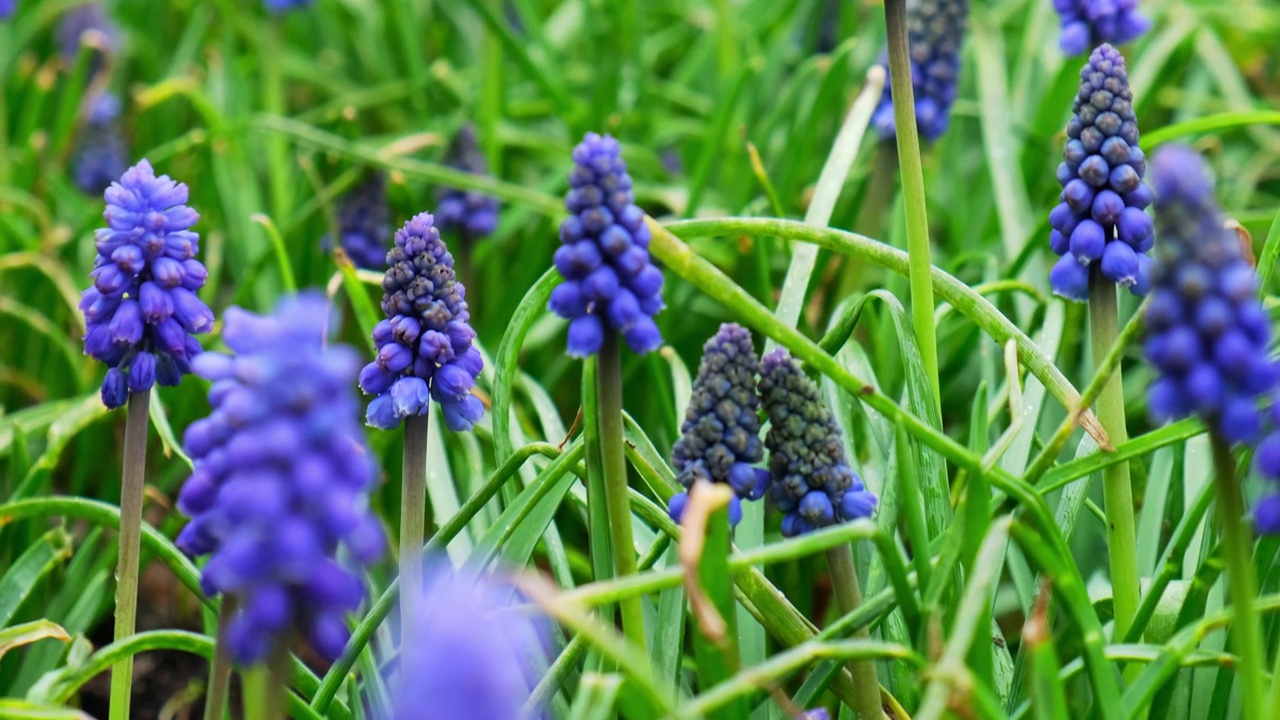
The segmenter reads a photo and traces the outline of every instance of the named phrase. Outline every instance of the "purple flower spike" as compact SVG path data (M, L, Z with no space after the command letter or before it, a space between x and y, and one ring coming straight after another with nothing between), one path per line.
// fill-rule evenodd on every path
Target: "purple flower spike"
M90 2L70 8L62 15L57 28L57 39L63 60L68 63L74 62L87 33L96 33L97 37L89 69L90 76L96 75L105 63L102 52L113 54L119 50L122 42L122 34L120 28L107 15L101 4L97 2Z
M1079 55L1102 43L1121 44L1134 40L1151 27L1150 21L1137 13L1138 0L1054 0L1053 4L1061 19L1062 30L1059 45L1064 54L1071 56Z
M759 398L756 391L756 373L759 366L750 332L738 325L726 323L707 341L681 431L682 435L673 448L673 464L678 473L677 479L688 491L698 479L729 484L740 499L759 500L768 486L768 472L755 466L762 460L762 446L760 442ZM679 521L685 501L673 499L669 509L674 519Z
M634 204L631 179L620 155L620 146L614 138L589 132L573 153L575 165L569 177L570 189L566 196L566 206L571 214L560 226L561 247L555 253L554 262L565 281L550 298L549 309L570 322L567 354L578 358L593 355L601 348L606 330L621 333L632 351L643 354L657 349L663 341L653 318L662 308L662 274L651 262L648 250L651 235L642 210Z
M470 430L483 416L483 404L471 393L484 364L473 344L475 334L470 326L464 286L456 279L453 258L444 245L430 213L422 213L409 220L394 236L394 246L386 256L389 267L383 279L382 308L387 318L372 331L378 356L360 372L360 386L366 394L377 395L368 408L367 421L370 426L393 430L405 416L428 414L430 404L423 390L441 406L447 426L454 431Z
M353 263L360 268L381 270L386 268L387 237L390 233L390 226L385 173L375 172L366 177L339 201L337 211L337 219L341 246ZM332 238L326 235L321 242L323 248L329 251L333 246Z
M499 204L496 199L475 191L466 191L454 188L442 188L437 194L437 210L435 214L438 226L442 232L457 232L463 242L474 242L491 234L497 227ZM459 131L448 163L450 167L475 175L489 175L488 167L477 143L473 127L466 125Z
M427 715L435 720L509 720L521 716L523 707L530 697L535 669L544 664L550 627L544 618L512 607L523 600L510 584L466 568L454 570L445 557L428 558L425 570L422 614L410 619L406 634L413 646L402 654L403 666L398 687L393 685L394 720L416 720ZM542 717L536 710L531 717Z
M75 184L85 192L96 195L102 193L114 180L122 175L127 166L128 151L119 119L121 108L120 98L113 93L105 92L97 95L91 102L87 119L77 139L73 160Z
M920 136L931 143L941 137L949 126L951 108L956 98L961 60L960 55L968 12L968 0L907 0L908 39L916 120ZM896 129L891 88L886 83L880 103L871 121L883 141L895 137ZM888 72L887 55L879 63Z
M351 386L360 362L353 348L325 344L331 309L318 293L283 299L271 316L261 316L233 307L226 312L224 339L236 356L205 352L192 363L197 373L213 382L209 395L212 413L188 427L183 443L196 465L178 497L178 509L192 519L177 538L177 545L190 556L211 555L200 580L206 593L235 596L238 608L227 629L233 656L248 665L263 660L273 647L293 635L304 636L321 655L335 659L348 640L344 614L356 609L365 594L358 574L337 563L336 548L344 544L359 564L373 563L383 551L382 530L367 508L367 495L374 480L374 467L357 420L359 405Z
M772 483L767 493L783 514L782 533L789 537L834 524L872 516L877 500L865 487L846 459L841 430L830 410L820 398L818 387L803 372L786 350L780 348L765 356L760 367L759 393L771 425L764 442L770 453L769 470Z
M126 377L128 392L148 391L154 382L175 386L190 369L191 359L202 351L200 345L191 335L210 331L213 319L212 311L193 293L205 284L206 270L195 257L198 250L198 235L190 229L200 216L187 205L188 187L165 176L157 177L146 159L129 169L105 191L107 227L95 231L97 253L92 286L83 292L79 306L86 320L85 352ZM109 373L101 394L108 409L121 406L128 395L120 392L118 376ZM136 362L145 363L145 368L132 369Z
M1050 283L1055 294L1074 301L1087 301L1090 272L1096 269L1103 277L1128 289L1135 295L1144 295L1150 285L1149 264L1144 255L1154 244L1153 225L1144 210L1149 201L1149 190L1141 183L1145 168L1145 155L1139 147L1139 135L1123 56L1108 44L1096 48L1081 72L1081 83L1067 129L1068 141L1057 173L1062 189L1061 202L1050 211L1050 248L1062 258L1050 273Z

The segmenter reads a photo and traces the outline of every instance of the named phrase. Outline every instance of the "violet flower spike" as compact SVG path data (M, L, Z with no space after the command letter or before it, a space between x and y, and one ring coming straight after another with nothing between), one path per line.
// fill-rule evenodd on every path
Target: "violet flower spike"
M475 242L493 233L497 226L499 205L497 199L473 190L469 191L455 188L441 188L437 193L436 222L441 232L457 232L462 242ZM461 128L450 153L448 164L452 168L476 175L489 175L488 165L477 143L474 130L470 125Z
M957 96L962 47L968 12L968 0L907 0L908 39L916 120L920 136L930 142L938 140L949 127L951 108ZM883 141L897 136L891 88L887 84L871 122ZM888 77L888 61L885 55L880 62Z
M357 268L384 270L387 266L387 237L390 233L390 224L386 185L387 179L385 173L373 171L339 200L337 210L337 217L340 245ZM326 235L321 240L322 247L327 250L333 249L333 239Z

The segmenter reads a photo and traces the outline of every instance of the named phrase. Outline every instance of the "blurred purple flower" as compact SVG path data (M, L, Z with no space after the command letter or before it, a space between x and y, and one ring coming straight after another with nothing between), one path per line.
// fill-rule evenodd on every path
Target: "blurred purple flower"
M387 267L387 240L390 233L390 226L385 173L375 172L368 175L345 195L338 202L337 215L341 246L353 263L360 268L380 270ZM333 247L332 239L326 235L320 244L327 250Z
M920 136L927 141L934 141L941 137L949 126L951 108L956 98L961 60L960 55L968 12L968 0L907 0L908 39L916 120ZM896 125L891 88L886 83L880 103L871 122L883 140L896 136ZM888 61L886 56L879 61L888 74Z
M463 242L474 242L491 234L497 226L499 205L496 199L473 190L469 191L453 188L442 188L437 193L436 224L442 232L457 232ZM488 167L477 143L473 127L468 125L461 128L452 148L448 163L450 167L475 175L488 175Z
M77 186L87 193L100 194L117 178L121 176L127 167L128 151L119 119L121 107L121 100L115 93L105 92L97 95L92 99L85 123L76 140L76 147L73 155L74 177Z
M1059 45L1062 51L1069 56L1079 55L1102 43L1122 44L1135 39L1151 27L1150 21L1137 13L1138 0L1053 0L1054 7L1060 16L1062 28Z

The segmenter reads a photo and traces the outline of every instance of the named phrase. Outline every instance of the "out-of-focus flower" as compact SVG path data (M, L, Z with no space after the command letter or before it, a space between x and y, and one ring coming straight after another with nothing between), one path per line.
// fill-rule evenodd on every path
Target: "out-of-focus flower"
M422 213L411 219L395 235L393 248L387 255L388 269L384 277L382 308L386 316L372 331L378 356L360 372L360 386L366 394L377 395L368 407L367 420L371 426L384 429L396 428L404 417L427 414L432 398L441 405L447 426L454 431L468 431L484 414L483 404L471 393L484 364L473 342L476 335L470 325L464 287L456 278L453 258L442 241L430 213Z
M1138 0L1053 0L1053 4L1061 19L1062 28L1059 45L1066 55L1078 55L1102 43L1122 44L1135 39L1150 28L1151 22L1137 12Z
M265 7L272 13L279 13L291 10L309 7L313 2L313 0L264 0Z
M6 20L10 18L15 14L17 7L17 0L0 0L0 20Z
M569 177L570 187L565 204L571 214L560 226L561 247L554 254L555 265L565 280L551 295L549 309L569 321L568 354L575 357L591 356L600 350L606 331L620 332L633 352L644 354L658 348L663 340L653 318L662 308L662 273L650 260L648 249L651 236L641 209L633 203L632 182L620 153L620 146L614 138L589 132L573 153L575 166Z
M785 349L779 348L764 357L760 369L759 391L765 412L771 424L764 443L770 452L769 469L772 483L767 494L784 514L782 533L789 537L834 524L872 516L877 500L865 487L846 459L841 430L830 410L821 399L817 385L807 377Z
M436 223L442 232L457 232L463 242L474 242L491 234L497 226L499 204L496 199L475 191L468 191L455 188L442 188L437 194ZM450 154L449 166L474 175L488 175L487 163L477 143L473 127L467 126L461 127Z
M960 65L960 52L963 42L968 11L968 0L907 0L908 39L916 120L920 136L929 141L935 141L944 134L949 125L951 108L956 98ZM891 88L886 84L880 103L871 121L883 140L897 135ZM880 61L888 73L887 57Z
M769 482L769 472L755 466L763 458L760 439L759 398L756 391L756 375L759 365L753 347L751 334L739 325L727 323L704 345L704 352L681 429L682 436L673 446L673 463L678 474L677 479L688 491L698 479L729 484L735 492L729 507L730 522L735 525L741 517L740 499L756 500L763 496ZM688 497L687 491L672 496L669 506L673 519L679 520Z
M357 419L359 408L352 384L360 361L352 348L325 343L331 309L318 293L283 299L271 315L261 316L233 307L226 311L223 339L236 354L203 353L192 364L197 373L213 382L209 395L212 413L188 427L183 441L196 466L179 494L178 508L192 519L177 538L177 545L190 556L211 555L200 579L206 595L222 594L235 597L238 607L227 629L232 654L242 663L259 662L293 634L306 638L318 652L331 659L339 655L349 637L344 615L357 608L365 593L359 576L337 563L336 548L344 544L361 564L375 561L385 548L381 527L367 508L367 497L375 472Z
M128 152L119 119L121 108L120 98L113 93L106 92L98 95L92 99L87 117L77 141L73 159L74 177L77 186L87 193L100 194L126 170Z
M199 235L190 230L200 216L187 205L188 187L164 175L157 177L145 158L125 173L105 191L107 227L95 231L97 255L91 276L95 283L83 293L79 306L86 320L85 352L109 367L102 389L103 402L109 409L124 405L129 391L149 390L155 382L168 386L176 385L190 369L190 361L202 348L192 335L210 331L214 314L195 293L206 283L207 271L196 258Z
M62 15L57 30L57 40L63 60L68 63L74 62L87 33L96 34L95 50L91 60L89 72L90 76L96 75L105 63L102 53L113 55L119 51L122 43L122 34L118 25L108 16L100 3L90 2L70 8Z
M338 201L337 218L341 246L353 263L358 267L368 269L384 269L387 265L387 239L390 234L390 226L385 173L375 172L368 175ZM332 247L332 239L326 235L322 240L322 245L326 250Z

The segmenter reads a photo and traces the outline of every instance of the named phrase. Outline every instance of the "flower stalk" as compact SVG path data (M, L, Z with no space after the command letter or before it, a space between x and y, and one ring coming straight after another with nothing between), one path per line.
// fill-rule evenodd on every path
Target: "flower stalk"
M217 618L217 634L213 658L211 663L204 715L204 720L223 720L226 714L226 706L230 681L231 661L230 650L227 644L227 626L235 612L235 599L229 596L223 598Z
M129 393L124 447L124 460L121 493L119 545L117 570L114 639L117 643L134 634L136 625L137 592L139 569L141 522L149 414L150 390ZM115 664L112 673L109 716L111 720L129 720L133 670L133 657L128 656Z
M399 565L401 596L401 658L414 647L410 634L414 618L420 617L422 600L422 568L426 507L426 468L428 445L428 414L408 416L405 420L404 446L403 455Z
M857 578L851 545L845 544L826 550L826 557L837 604L842 615L848 615L862 605L861 589ZM859 660L848 663L853 680L858 704L854 709L860 720L882 720L885 716L883 709L879 683L873 660ZM862 627L852 635L858 639L869 639L867 627Z

